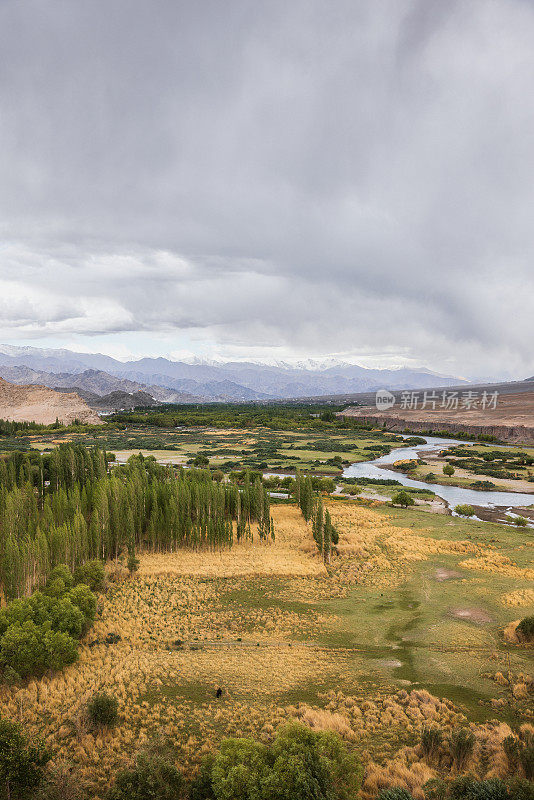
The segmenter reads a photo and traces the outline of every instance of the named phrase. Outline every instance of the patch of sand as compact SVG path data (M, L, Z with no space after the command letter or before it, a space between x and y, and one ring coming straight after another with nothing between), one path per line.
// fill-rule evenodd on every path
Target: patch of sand
M455 579L460 579L463 577L462 574L454 570L443 568L436 568L434 575L435 579L439 582Z
M492 619L489 614L482 609L478 608L458 608L450 610L450 615L454 618L473 622L478 625L490 623Z

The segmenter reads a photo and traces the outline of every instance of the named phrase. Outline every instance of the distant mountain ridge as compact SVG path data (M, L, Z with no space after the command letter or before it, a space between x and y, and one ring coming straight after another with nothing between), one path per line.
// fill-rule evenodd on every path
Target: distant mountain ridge
M64 372L56 373L33 369L27 366L0 366L0 377L19 385L44 385L61 392L69 391L78 393L91 407L99 409L104 407L98 400L108 397L112 394L116 394L115 401L121 394L125 403L125 408L131 406L131 398L145 401L132 404L134 405L153 405L159 403L195 403L202 402L205 398L194 396L186 392L175 391L162 387L150 386L114 376L100 370L90 369L80 373L72 373Z
M99 413L110 413L123 410L131 410L138 407L144 407L159 406L163 404L160 401L156 400L149 394L143 391L137 391L130 393L119 390L100 396L93 392L75 387L55 387L55 391L63 393L74 392L86 402L91 408Z
M63 349L44 349L2 345L0 349L0 375L16 382L28 382L29 373L8 372L8 368L33 370L36 374L35 379L42 383L52 381L42 373L54 373L59 379L53 385L75 386L101 394L117 391L145 391L161 402L245 401L259 401L372 391L379 388L396 389L412 389L468 383L453 377L440 375L425 368L371 369L352 364L308 361L296 366L288 364L261 364L253 362L202 362L172 361L162 357L123 362L101 354L78 353ZM169 390L179 393L174 399L168 394ZM84 375L83 379L72 380L77 375ZM113 383L112 376L124 383Z

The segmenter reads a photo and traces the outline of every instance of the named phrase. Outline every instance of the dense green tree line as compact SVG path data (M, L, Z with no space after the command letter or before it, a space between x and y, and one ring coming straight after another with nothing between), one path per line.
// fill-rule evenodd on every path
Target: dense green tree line
M322 405L273 403L268 405L254 404L214 404L199 405L168 405L163 409L150 409L116 413L108 418L109 422L114 423L141 426L171 427L189 426L193 427L242 428L263 427L278 431L303 429L325 431L356 429L371 430L373 426L368 423L363 423L356 418L341 418L334 414L344 406L328 406ZM383 438L381 432L376 438Z
M31 459L27 454L12 454L8 459L0 459L0 587L7 599L29 594L37 586L41 585L52 567L65 563L73 570L88 560L116 558L126 549L131 557L136 550L165 551L181 547L216 548L231 546L234 539L252 539L251 523L257 522L260 540L274 536L269 497L260 479L251 480L247 475L242 486L218 483L204 470L177 470L159 466L152 457L133 456L126 465L116 467L109 474L105 452L97 449L89 450L80 445L61 445L44 458Z

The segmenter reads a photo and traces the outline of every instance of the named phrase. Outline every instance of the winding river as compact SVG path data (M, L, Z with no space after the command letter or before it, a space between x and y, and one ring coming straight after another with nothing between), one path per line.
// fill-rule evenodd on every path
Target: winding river
M496 507L527 507L534 504L534 494L499 491L484 491L429 483L412 479L401 473L392 471L384 467L399 460L419 458L422 453L439 451L453 445L466 445L465 441L424 436L428 444L394 449L389 453L371 461L355 463L344 469L343 477L359 478L394 479L403 485L408 487L432 490L452 508L460 504L466 504L491 508Z

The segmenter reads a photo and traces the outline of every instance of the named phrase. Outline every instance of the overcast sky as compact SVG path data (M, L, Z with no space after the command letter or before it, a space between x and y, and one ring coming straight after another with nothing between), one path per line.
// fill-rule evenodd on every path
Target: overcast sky
M194 355L229 358L292 358L334 356L370 366L421 365L456 375L525 377L534 373L534 8L533 0L267 0L4 0L0 1L0 342L105 352L114 355Z

